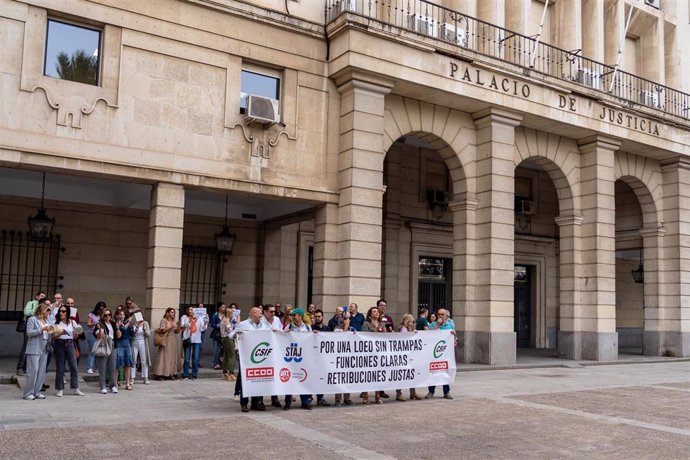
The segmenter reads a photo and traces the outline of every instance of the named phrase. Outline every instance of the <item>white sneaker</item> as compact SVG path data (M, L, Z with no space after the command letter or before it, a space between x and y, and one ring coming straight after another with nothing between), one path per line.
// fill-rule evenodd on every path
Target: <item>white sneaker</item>
M150 382L148 378L145 378L143 382L145 386L146 385L150 385Z
M56 394L57 397L62 397L63 395L63 390L58 390Z
M36 395L35 394L35 399L46 399L46 396L44 394L40 393Z
M240 396L238 395L234 395L234 401L238 401L240 400Z
M80 389L76 389L73 391L73 395L80 396L85 396L85 392L84 394Z
M94 374L94 370L90 368L88 369L87 369L86 373L89 374Z
M104 389L101 389L100 393L103 394L107 394L107 389L103 388Z
M34 395L29 395L25 397L22 399L29 400L35 400L35 399Z
M114 386L112 387L111 388L111 393L118 393L118 388Z

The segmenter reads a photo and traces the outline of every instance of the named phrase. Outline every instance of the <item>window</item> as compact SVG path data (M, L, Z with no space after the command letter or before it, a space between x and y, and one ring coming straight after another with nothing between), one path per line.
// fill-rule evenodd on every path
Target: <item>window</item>
M248 70L242 70L241 77L241 90L240 113L244 114L246 110L247 98L249 94L261 96L277 100L280 100L280 79L278 76L259 73Z
M47 33L43 73L47 76L58 79L73 81L97 86L99 82L99 57L102 31L95 29L55 20L48 18Z

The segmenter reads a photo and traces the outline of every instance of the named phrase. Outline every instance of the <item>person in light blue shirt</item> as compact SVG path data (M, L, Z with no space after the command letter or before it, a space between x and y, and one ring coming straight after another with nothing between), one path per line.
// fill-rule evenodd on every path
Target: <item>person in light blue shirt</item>
M442 308L437 311L437 320L429 324L429 330L450 330L453 335L456 335L455 329L455 325L452 319L450 319L448 311ZM443 385L443 399L453 399L450 394L450 385ZM426 394L425 399L430 399L434 397L436 386L429 386L427 396Z

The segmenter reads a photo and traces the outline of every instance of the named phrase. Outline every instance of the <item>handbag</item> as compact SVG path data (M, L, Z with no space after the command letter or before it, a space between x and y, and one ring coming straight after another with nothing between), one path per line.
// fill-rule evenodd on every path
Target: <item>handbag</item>
M27 326L27 322L25 317L21 317L17 322L16 328L16 332L22 333L26 333Z
M54 349L50 341L49 340L46 344L45 351L48 353L53 353L54 351Z
M97 357L105 357L109 356L112 352L112 344L108 336L104 336L96 340L91 351Z
M154 333L154 346L159 347L165 347L167 332L162 332L158 330L157 329Z
M191 345L191 339L189 338L183 340L183 347L185 348Z

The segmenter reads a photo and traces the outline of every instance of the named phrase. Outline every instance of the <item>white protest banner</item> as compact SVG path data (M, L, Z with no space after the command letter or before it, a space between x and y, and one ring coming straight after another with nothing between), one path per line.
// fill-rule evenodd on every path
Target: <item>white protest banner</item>
M452 384L456 373L454 338L450 331L435 330L412 333L358 333L346 332L292 333L265 331L245 332L238 336L243 396L261 396L266 395L356 393L364 391L391 390L435 385Z

